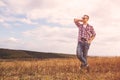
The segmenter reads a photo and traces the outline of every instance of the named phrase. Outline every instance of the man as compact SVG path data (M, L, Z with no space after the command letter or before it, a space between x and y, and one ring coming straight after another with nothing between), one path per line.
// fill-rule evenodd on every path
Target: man
M85 15L81 18L83 19L79 19L75 18L74 21L77 26L79 30L78 40L77 51L77 56L78 58L81 62L81 67L80 65L81 69L83 68L87 68L88 71L89 67L89 66L87 62L87 56L89 48L90 45L92 41L95 37L96 34L93 27L92 26L88 24L89 16L87 15Z

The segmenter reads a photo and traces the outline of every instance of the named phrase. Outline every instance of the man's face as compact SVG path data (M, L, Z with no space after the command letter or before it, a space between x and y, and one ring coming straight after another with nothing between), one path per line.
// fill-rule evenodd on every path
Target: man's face
M84 16L82 17L83 21L83 22L87 22L89 20L88 16Z

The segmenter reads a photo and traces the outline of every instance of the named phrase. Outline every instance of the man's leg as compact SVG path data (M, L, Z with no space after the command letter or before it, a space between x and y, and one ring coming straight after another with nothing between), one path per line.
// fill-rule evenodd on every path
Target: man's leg
M83 56L85 60L85 65L88 65L87 61L87 57L90 44L88 43L84 43L83 54Z
M83 55L83 53L84 43L80 42L78 42L77 49L77 56L79 60L80 60L82 64L81 63L81 68L84 64L85 66L86 60Z
M83 52L83 56L85 59L85 63L83 67L83 68L87 70L87 72L90 72L90 69L88 64L87 61L88 49L89 51L90 44L85 42Z

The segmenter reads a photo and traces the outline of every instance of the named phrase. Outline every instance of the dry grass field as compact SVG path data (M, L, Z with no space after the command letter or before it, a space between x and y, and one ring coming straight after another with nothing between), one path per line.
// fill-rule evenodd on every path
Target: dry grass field
M88 73L84 70L82 71L79 69L80 63L78 59L76 58L64 58L48 59L40 60L36 59L26 60L16 60L4 59L0 60L0 80L120 80L120 57L102 58L104 57L89 57L88 59L90 67L90 72Z

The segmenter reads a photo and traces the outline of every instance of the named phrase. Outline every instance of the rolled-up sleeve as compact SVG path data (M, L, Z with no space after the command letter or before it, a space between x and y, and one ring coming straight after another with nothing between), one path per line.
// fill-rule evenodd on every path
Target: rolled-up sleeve
M75 22L76 26L79 27L81 26L80 22Z
M96 35L96 33L92 25L91 28L92 37L95 37Z

